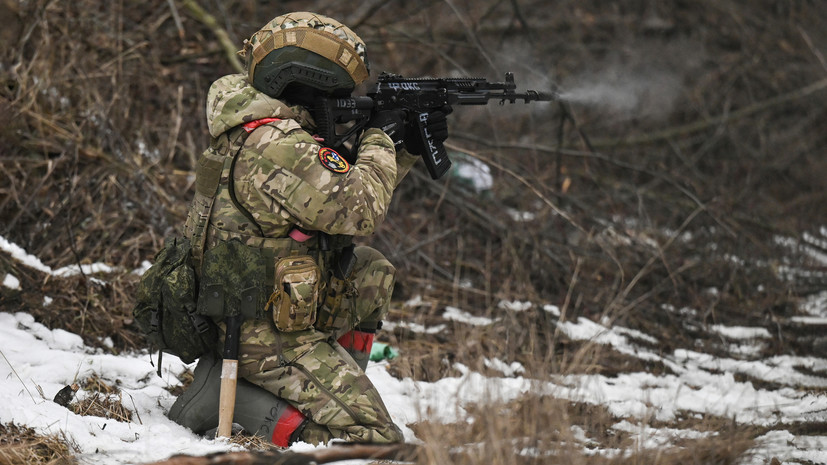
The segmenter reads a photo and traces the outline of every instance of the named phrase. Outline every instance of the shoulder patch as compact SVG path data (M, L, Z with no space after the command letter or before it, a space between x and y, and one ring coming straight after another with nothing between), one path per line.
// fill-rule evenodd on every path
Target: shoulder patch
M326 169L340 174L347 173L350 169L350 165L347 160L331 148L325 147L321 147L318 153L319 160Z

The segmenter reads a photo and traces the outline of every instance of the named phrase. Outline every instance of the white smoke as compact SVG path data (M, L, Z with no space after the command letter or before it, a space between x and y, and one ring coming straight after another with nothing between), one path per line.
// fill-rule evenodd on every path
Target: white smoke
M572 104L593 107L598 110L609 112L619 119L644 118L660 118L669 115L684 92L686 79L697 73L703 56L702 46L684 41L676 41L668 43L641 43L631 44L605 59L591 65L587 70L566 77L560 88L561 97Z
M679 75L669 70L659 70L642 73L631 70L615 70L611 79L598 75L589 75L572 78L572 87L564 87L560 94L561 98L569 103L600 107L619 115L658 117L663 116L671 112L677 99L682 91L682 80Z

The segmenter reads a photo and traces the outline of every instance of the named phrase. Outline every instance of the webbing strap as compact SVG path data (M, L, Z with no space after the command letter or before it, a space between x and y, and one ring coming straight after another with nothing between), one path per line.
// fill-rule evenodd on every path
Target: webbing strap
M239 135L233 143L229 145L227 152L223 158L209 155L205 152L199 159L196 169L196 194L184 228L185 234L191 239L192 245L191 253L195 269L200 271L207 240L206 235L213 206L219 191L221 175L223 171L229 154L234 148L238 147L232 158L230 166L230 184L229 189L231 198L236 207L261 231L260 226L252 219L252 215L238 203L233 191L232 176L232 169L246 139L247 132L241 130Z
M184 228L184 234L191 240L191 255L195 269L200 271L204 253L207 227L220 183L220 178L223 167L223 160L210 151L206 152L199 158L196 168L196 191Z

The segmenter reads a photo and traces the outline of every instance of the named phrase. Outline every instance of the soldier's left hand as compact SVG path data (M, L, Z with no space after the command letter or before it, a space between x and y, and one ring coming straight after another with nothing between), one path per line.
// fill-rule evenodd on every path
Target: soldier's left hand
M448 137L449 133L448 129L447 116L453 111L451 105L446 105L437 110L429 111L426 122L426 129L432 141L438 144L442 144ZM409 120L405 129L405 147L411 154L418 155L422 155L426 150L420 132L417 120Z

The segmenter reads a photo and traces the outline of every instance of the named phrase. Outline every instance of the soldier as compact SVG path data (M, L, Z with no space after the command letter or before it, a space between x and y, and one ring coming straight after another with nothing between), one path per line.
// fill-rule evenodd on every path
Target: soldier
M206 103L211 144L199 161L195 196L184 230L193 243L193 260L203 282L236 282L224 276L231 268L209 258L225 244L240 242L267 263L262 274L266 304L241 324L239 352L239 388L235 419L252 432L269 435L273 442L284 447L297 440L315 444L337 438L349 441L386 443L403 441L400 429L394 424L377 391L364 373L374 336L388 310L396 271L380 252L366 246L353 247L352 236L369 236L384 219L394 190L419 157L405 149L404 112L380 112L374 115L351 154L329 148L317 133L312 104L321 96L348 95L370 75L364 43L352 30L333 19L317 14L298 12L277 17L247 40L241 53L247 60L247 74L223 76L211 86ZM201 433L215 422L216 360L206 356L199 362L193 385L173 406L169 417ZM432 130L442 143L447 136L446 118L437 116ZM223 342L226 330L219 313L213 312ZM246 283L239 277L237 289L255 288L258 281ZM225 284L220 293L236 292Z

